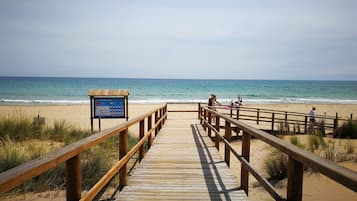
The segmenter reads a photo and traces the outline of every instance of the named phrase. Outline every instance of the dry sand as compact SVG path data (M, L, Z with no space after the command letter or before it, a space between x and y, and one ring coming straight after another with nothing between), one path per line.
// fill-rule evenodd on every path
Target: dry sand
M6 106L2 105L0 108L0 115L24 114L31 116L35 116L39 115L45 117L48 124L52 125L55 120L63 120L77 127L85 129L90 129L90 114L89 105L35 105L13 106ZM350 190L320 174L320 175L305 173L304 178L303 200L325 201L330 200L357 200L357 194ZM314 105L317 109L317 114L322 114L326 111L329 116L334 116L337 111L340 117L346 118L350 117L351 112L357 119L357 105L327 104L265 104L263 105L247 105L250 107L256 107L268 109L272 109L308 113ZM261 165L269 152L268 145L258 140L253 140L251 146L251 163L259 172L266 176ZM250 200L272 200L266 192L262 188L257 186L257 181L250 175ZM152 110L160 104L129 104L129 117L132 118L136 117L143 113ZM168 106L168 110L197 110L197 104L177 104ZM116 119L112 120L102 120L102 129L111 127L125 120L122 119ZM169 117L197 118L197 113L169 113ZM231 168L239 180L240 175L240 163L233 159ZM357 172L357 167L356 162L347 162L341 164ZM282 181L278 189L285 198L286 181ZM233 146L236 146L237 150L241 150L241 146L240 142L235 142ZM95 119L95 129L97 129L98 123ZM136 127L133 131L136 132ZM357 151L357 146L355 152Z

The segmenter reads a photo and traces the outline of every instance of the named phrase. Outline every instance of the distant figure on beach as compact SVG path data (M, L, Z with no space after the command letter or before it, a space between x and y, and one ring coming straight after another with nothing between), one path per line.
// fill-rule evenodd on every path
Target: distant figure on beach
M242 101L243 102L241 97L239 95L237 98L237 101L235 101L235 107L238 108L242 105Z
M214 110L216 110L216 106L220 103L215 99L217 98L215 94L211 94L210 98L209 96L208 104L208 108ZM215 115L213 114L211 114L212 121L216 120L215 119Z
M316 108L314 107L313 107L309 114L310 118L310 122L313 123L315 122L316 111L315 113Z
M215 111L216 108L214 108L218 105L219 105L221 104L217 101L217 97L214 93L213 95L212 93L211 98L212 96L211 101L211 105Z
M309 130L310 132L314 132L315 125L315 121L316 111L315 113L316 108L314 107L313 107L309 114L309 119L310 123Z

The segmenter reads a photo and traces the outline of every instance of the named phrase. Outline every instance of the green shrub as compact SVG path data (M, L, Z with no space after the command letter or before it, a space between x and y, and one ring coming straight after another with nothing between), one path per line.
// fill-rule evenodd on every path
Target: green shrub
M322 136L314 135L309 135L308 138L308 150L312 151L310 152L314 152L314 151L319 149L320 147L325 148L327 146L325 141L324 140Z
M355 147L352 142L349 141L345 143L344 148L345 149L347 154L351 154L354 153L355 149Z
M19 114L6 117L0 117L0 172L5 171L29 161L40 157L52 150L43 144L41 140L51 140L60 144L69 144L84 138L93 134L88 130L83 130L74 127L64 121L56 121L52 127L48 126L45 127L44 121L39 118L33 118ZM82 176L82 184L84 189L88 189L94 185L109 169L118 158L119 156L118 150L119 144L118 136L113 136L102 143L81 154ZM63 189L65 181L65 162L46 172L24 183L14 190L16 192L38 192L53 189ZM129 150L138 142L138 138L133 137L129 132L128 138Z
M82 167L81 165L82 173L82 178L83 188L86 189L90 189L109 169L113 164L113 160L107 160L110 159L110 155L111 153L103 149L100 149L100 147L93 147L82 155Z
M264 161L264 168L267 173L269 176L268 180L272 182L272 183L276 183L278 181L287 177L287 176L288 156L282 153L275 149L273 149L270 153L268 157Z
M350 120L346 122L341 126L342 127L337 128L334 134L334 137L337 138L344 138L357 139L357 121Z
M0 118L0 137L4 138L8 136L12 139L16 140L16 141L29 139L33 138L33 125L31 120L32 119L28 117L29 116L13 114L5 117L4 116Z
M8 137L4 138L0 138L0 172L2 172L17 166L27 161L37 158L51 150L49 150L44 146L40 143L28 142L16 142Z
M290 139L290 143L300 148L304 149L305 147L300 141L297 136L292 136Z

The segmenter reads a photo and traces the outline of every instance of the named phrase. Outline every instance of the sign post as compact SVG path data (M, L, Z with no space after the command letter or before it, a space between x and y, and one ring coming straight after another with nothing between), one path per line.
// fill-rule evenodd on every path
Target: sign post
M101 129L101 119L124 118L128 121L128 98L129 94L128 90L89 90L88 95L90 98L90 111L91 129L93 133L93 120L98 118L99 126L99 132Z

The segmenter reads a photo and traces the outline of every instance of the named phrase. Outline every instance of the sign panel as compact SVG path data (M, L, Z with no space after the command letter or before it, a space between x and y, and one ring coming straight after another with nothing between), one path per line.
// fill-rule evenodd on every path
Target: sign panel
M124 96L119 98L94 98L94 118L125 118L125 100Z

